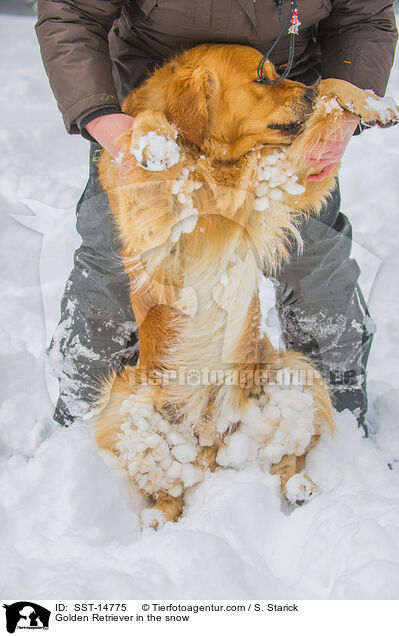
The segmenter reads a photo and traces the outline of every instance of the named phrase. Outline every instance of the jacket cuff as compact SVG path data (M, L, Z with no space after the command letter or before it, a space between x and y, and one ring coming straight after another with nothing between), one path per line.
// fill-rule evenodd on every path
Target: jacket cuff
M64 122L68 133L73 134L79 134L81 127L81 120L93 112L107 108L115 108L116 112L120 112L120 105L117 97L110 94L97 94L83 99L67 109L64 108L62 104L58 106L63 114Z
M121 109L116 106L108 106L99 108L91 112L80 119L79 123L79 127L81 135L86 139L92 142L98 143L87 130L86 127L88 123L101 116L116 113L120 113Z

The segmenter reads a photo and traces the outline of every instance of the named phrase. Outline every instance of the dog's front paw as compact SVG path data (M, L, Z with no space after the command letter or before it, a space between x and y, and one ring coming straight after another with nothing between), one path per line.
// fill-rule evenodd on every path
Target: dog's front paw
M387 97L381 98L376 95L370 90L363 90L343 80L339 80L331 78L322 81L318 87L319 97L318 104L322 102L331 109L337 110L337 106L344 110L357 115L365 126L372 126L377 125L381 127L389 127L399 122L399 109L393 99Z
M169 168L178 163L180 156L179 147L173 139L169 139L161 135L154 131L150 131L139 139L137 144L136 140L130 145L130 151L140 166L145 169L151 171L161 171Z
M372 126L377 125L383 128L393 126L399 122L399 109L392 98L387 97L381 98L371 93L367 98L360 114L362 123L368 126Z
M135 158L138 164L146 170L153 171L162 171L168 169L180 161L180 150L178 144L176 143L177 133L176 129L169 123L164 115L155 111L145 111L137 116L133 125L129 151Z
M282 484L283 494L290 503L298 505L303 505L317 490L317 486L309 477L302 473L297 473L292 476Z

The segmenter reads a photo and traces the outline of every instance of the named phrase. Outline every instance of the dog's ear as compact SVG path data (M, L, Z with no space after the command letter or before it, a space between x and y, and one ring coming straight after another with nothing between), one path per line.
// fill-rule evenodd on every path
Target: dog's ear
M208 101L214 88L214 84L210 72L200 66L198 66L190 69L186 68L177 73L170 90L168 96L167 110L166 115L169 121L176 125L184 138L191 143L200 146L207 132L209 115L208 110Z

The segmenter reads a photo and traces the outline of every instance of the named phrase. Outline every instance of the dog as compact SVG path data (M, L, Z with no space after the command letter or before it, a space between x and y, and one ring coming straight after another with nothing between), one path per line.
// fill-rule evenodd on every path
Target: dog
M131 301L139 329L140 349L138 365L129 366L103 383L99 413L93 425L98 448L112 452L137 488L152 502L142 515L143 523L155 527L178 519L183 509L185 491L201 481L206 473L220 467L240 468L250 461L258 461L264 469L280 477L282 492L290 502L303 503L318 487L304 471L305 456L323 435L334 430L332 406L328 388L311 361L297 352L276 350L261 327L262 313L259 297L260 276L271 277L289 259L292 249L301 249L300 225L310 214L317 215L334 187L336 173L321 181L306 181L313 170L304 159L329 128L334 133L341 118L358 116L365 125L390 125L399 120L397 107L342 80L326 79L314 89L289 79L272 86L257 81L257 68L262 55L251 47L230 45L200 45L173 58L126 98L122 110L136 119L130 131L121 137L125 165L130 168L122 181L117 163L103 150L100 161L100 180L107 194L122 244L121 256L131 284ZM269 81L279 78L272 64L267 61L263 71Z

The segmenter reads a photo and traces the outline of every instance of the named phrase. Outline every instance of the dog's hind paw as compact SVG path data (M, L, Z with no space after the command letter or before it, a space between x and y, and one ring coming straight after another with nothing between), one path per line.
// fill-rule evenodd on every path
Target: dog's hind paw
M303 505L318 489L316 485L309 477L302 473L297 473L288 479L282 486L284 495L290 503L298 505Z
M166 522L173 521L173 522L177 521L181 514L183 509L183 494L175 498L162 490L153 496L156 502L154 507L145 509L141 514L141 521L142 527L151 527L155 529L158 529L163 526Z
M165 515L163 511L155 507L149 508L143 510L141 514L141 524L143 528L152 528L157 529L163 527L166 521Z

